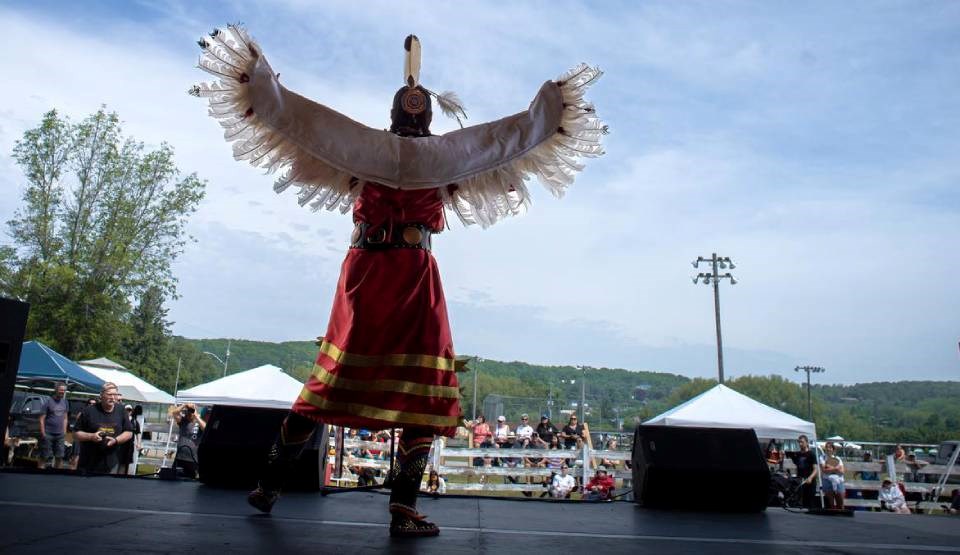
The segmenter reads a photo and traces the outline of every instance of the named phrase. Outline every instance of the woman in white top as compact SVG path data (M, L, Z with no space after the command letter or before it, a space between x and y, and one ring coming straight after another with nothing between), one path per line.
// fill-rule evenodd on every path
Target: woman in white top
M844 481L844 467L843 462L835 453L835 445L831 442L827 442L824 448L825 454L821 454L819 458L820 468L822 475L822 482L824 497L826 502L827 508L836 509L844 509L844 503L845 490Z

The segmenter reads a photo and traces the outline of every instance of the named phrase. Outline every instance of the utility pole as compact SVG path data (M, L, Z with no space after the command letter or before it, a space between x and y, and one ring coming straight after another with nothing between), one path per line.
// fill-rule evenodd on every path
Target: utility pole
M729 272L719 275L719 269L735 269L735 265L729 257L720 257L715 253L709 258L699 256L692 264L694 268L698 269L701 262L711 264L711 273L700 273L691 279L695 285L702 279L704 285L713 285L714 296L718 367L718 383L723 384L724 378L721 325L720 320L719 287L720 280L729 279L732 285L738 282Z
M808 414L808 421L812 421L812 410L811 387L811 382L810 373L820 373L825 372L824 368L817 366L798 366L793 369L797 372L805 371L807 379Z

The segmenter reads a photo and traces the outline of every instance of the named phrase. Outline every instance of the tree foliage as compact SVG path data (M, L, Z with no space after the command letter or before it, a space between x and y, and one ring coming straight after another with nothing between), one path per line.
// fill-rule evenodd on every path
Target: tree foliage
M154 150L122 135L118 116L103 109L75 124L55 111L45 113L38 127L27 131L14 147L13 158L26 176L23 203L7 226L14 245L0 248L0 294L19 298L31 304L27 336L43 341L72 359L118 352L123 340L132 302L153 289L157 295L176 296L176 281L170 266L186 245L185 225L204 195L205 184L194 175L182 176L174 163L172 147L164 143Z

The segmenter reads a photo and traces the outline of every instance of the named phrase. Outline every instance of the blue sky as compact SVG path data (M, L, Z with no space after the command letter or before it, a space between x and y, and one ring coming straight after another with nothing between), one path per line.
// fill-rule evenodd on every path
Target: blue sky
M271 178L233 161L219 127L184 90L205 75L194 69L197 36L229 20L246 23L287 86L372 126L387 126L389 102L400 83L403 37L413 31L424 43L423 81L432 88L457 90L475 123L524 109L541 83L582 60L597 64L608 72L589 94L613 132L607 139L607 156L591 162L562 202L537 189L530 213L484 230L454 226L435 241L458 351L498 359L670 371L698 377L716 374L711 290L691 284L691 259L714 252L734 258L738 285L722 287L721 300L727 375L792 373L795 364L826 366L825 381L845 383L879 380L959 378L960 260L955 254L960 220L960 4L953 2L602 2L459 2L433 7L420 3L283 2L13 2L0 5L8 83L0 94L0 188L0 219L10 219L24 180L8 157L14 141L52 106L78 119L104 104L120 113L127 132L150 144L171 142L181 168L208 179L208 195L189 230L198 239L175 265L182 297L170 305L175 332L188 336L286 340L322 335L350 226L348 217L299 209L292 194L273 195ZM455 123L437 120L434 132L453 129Z

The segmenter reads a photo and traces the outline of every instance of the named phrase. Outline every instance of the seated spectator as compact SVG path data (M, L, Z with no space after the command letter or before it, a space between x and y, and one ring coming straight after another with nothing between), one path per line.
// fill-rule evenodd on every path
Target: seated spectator
M888 479L883 481L878 497L880 504L882 510L903 514L910 514L911 510L907 507L904 495L900 488L895 485Z
M842 510L844 507L845 487L844 482L844 467L843 462L835 453L836 450L833 442L826 442L824 449L825 453L819 457L820 471L822 474L822 487L827 508Z
M859 472L859 479L867 481L875 481L879 479L878 472L876 471L871 471L863 470ZM865 452L863 456L863 463L873 463L872 455L870 452Z
M547 468L556 469L560 469L565 463L564 457L560 456L550 456L546 458L547 465L546 463ZM551 439L549 449L560 451L559 437L555 435Z
M576 482L573 476L568 474L568 469L566 465L562 465L560 469L560 474L554 475L552 482L549 488L550 495L555 498L568 498L570 494L575 488Z
M960 489L954 489L952 492L952 497L951 504L949 507L943 506L949 514L954 515L960 514Z
M519 426L517 426L515 435L516 439L514 443L514 448L525 448L529 447L531 442L534 431L532 427L529 424L529 416L525 413L521 415L521 422Z
M488 455L484 455L482 459L482 468L492 468L494 465L494 461L492 457ZM479 479L479 483L482 484L486 482L487 474L480 474Z
M527 457L524 461L525 466L530 468L545 467L546 465L546 459L543 457ZM549 445L536 433L534 433L531 439L530 448L535 449L548 449Z
M497 417L497 426L493 433L494 441L497 447L504 447L509 445L511 431L509 426L506 422L505 416L502 415Z
M584 432L583 425L578 423L578 417L574 414L568 419L568 424L564 426L560 434L560 436L564 443L564 448L569 449L575 448L578 439L583 439L583 434Z
M602 458L600 461L600 465L608 469L612 470L616 468L621 461L611 459L607 458ZM609 438L607 441L605 450L610 451L618 451L618 442L616 438Z
M919 460L916 455L916 452L912 452L907 455L905 460L908 470L907 479L911 482L918 482L922 481L922 477L919 471L928 464L926 461Z
M491 430L484 416L480 415L472 425L473 435L473 447L487 447L491 446L490 441L492 434Z
M360 439L356 428L351 428L346 439L346 444L351 445L347 452L348 456L357 457L361 457L361 449L357 443Z
M552 437L556 436L559 432L550 420L550 417L546 414L542 414L540 422L537 427L536 432L548 445L551 441Z
M772 466L779 466L783 460L782 454L777 444L775 439L771 439L768 444L766 450L766 459L768 464Z
M436 497L445 493L445 481L438 474L436 470L431 470L428 479L426 486L426 492Z
M605 467L601 465L597 468L597 472L584 488L584 500L591 501L606 501L611 499L614 488L614 478L608 475Z
M369 467L354 466L350 467L350 471L357 476L357 486L364 487L377 485L375 477L376 475L375 470Z
M523 459L512 457L501 459L501 463L502 467L510 469L515 469L521 466L521 460ZM504 483L516 484L520 483L520 479L516 476L508 475L504 477Z
M904 449L901 444L897 444L895 448L894 453L895 462L903 462L906 457L906 453Z

